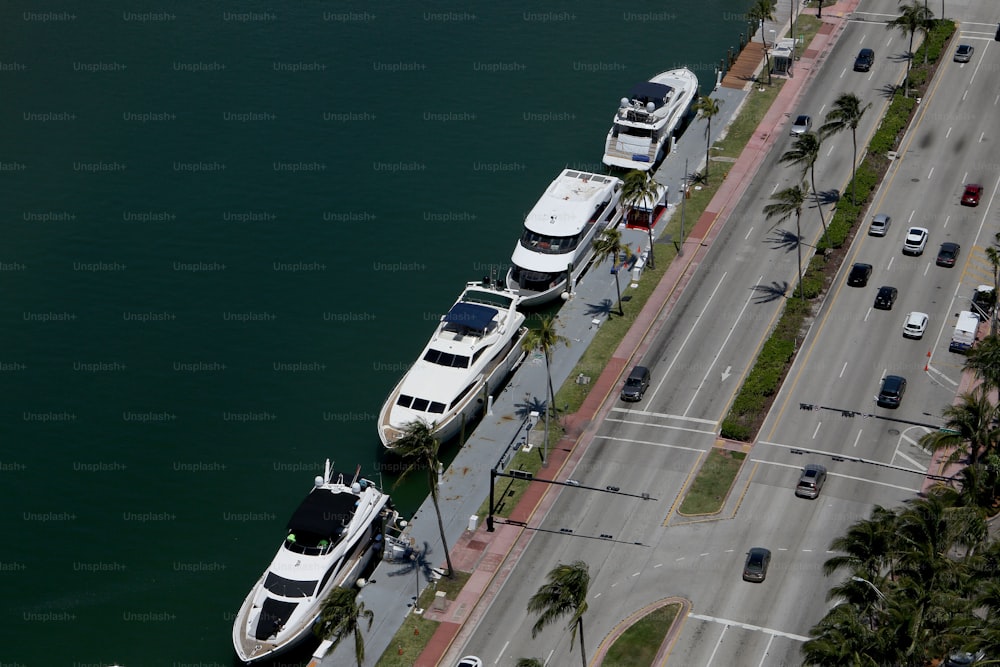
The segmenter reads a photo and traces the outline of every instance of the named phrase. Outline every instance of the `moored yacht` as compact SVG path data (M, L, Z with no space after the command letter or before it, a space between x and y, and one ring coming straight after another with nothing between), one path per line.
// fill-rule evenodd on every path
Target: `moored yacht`
M647 171L655 166L670 148L672 140L680 130L698 91L698 79L692 71L686 68L678 68L658 74L648 81L636 84L627 97L622 98L606 140L603 162L608 166L631 170Z
M616 177L566 169L550 184L542 196L525 218L522 234L512 254L512 266L506 277L507 286L520 296L522 306L537 306L558 298L566 287L567 276L571 275L574 282L578 279L593 256L592 241L604 228L618 226L623 214L621 199L622 181Z
M458 434L461 427L481 410L489 395L501 386L522 356L520 342L526 330L523 326L526 317L516 309L520 301L517 294L487 280L467 283L460 297L442 318L420 356L389 395L379 414L378 432L383 445L391 449L408 424L418 420L432 425L435 437L443 443Z
M382 548L385 523L396 518L388 497L370 481L359 477L360 465L349 485L341 474L335 475L327 459L323 475L315 478L314 487L289 520L285 539L271 563L243 602L233 625L233 643L238 659L248 664L271 658L291 648L307 637L320 613L323 600L335 587L352 587L363 570Z

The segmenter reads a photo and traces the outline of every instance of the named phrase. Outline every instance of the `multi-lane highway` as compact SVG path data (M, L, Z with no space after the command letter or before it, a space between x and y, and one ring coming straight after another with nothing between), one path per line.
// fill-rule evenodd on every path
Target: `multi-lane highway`
M721 516L699 521L677 515L675 501L717 436L720 421L796 280L796 252L786 239L795 221L772 228L761 212L774 192L800 182L801 169L779 164L778 157L791 146L791 137L780 139L747 190L739 206L642 360L653 369L653 384L641 404L616 404L571 476L586 486L650 494L649 501L566 486L547 515L536 518L540 528L481 622L455 654L477 654L488 665L512 665L520 657L538 657L553 665L577 664L579 650L559 622L532 639L526 603L556 563L584 560L593 574L585 630L589 655L619 621L656 600L675 595L693 602L669 661L682 665L801 665L801 642L832 603L825 599L831 583L820 571L831 540L877 505L894 505L915 496L930 458L916 443L928 427L860 416L850 419L834 411L802 411L800 402L927 424L939 424L940 409L953 398L963 359L947 351L951 328L976 284L984 282L982 248L998 229L993 199L1000 183L1000 168L987 152L1000 127L997 92L986 83L1000 68L1000 46L992 43L993 27L982 9L981 26L961 30L960 40L977 46L971 63L956 65L948 54L871 208L894 218L886 237L867 237L863 227L804 340L797 360ZM881 0L865 6L883 11L851 21L792 113L810 113L818 126L838 95L851 91L873 105L858 129L858 145L865 146L893 88L904 78L907 37L879 23L897 12L896 2ZM849 132L825 140L817 167L817 187L836 193L849 181L853 156ZM831 476L818 500L804 500L792 495L801 465L813 461L825 464ZM877 409L873 399L886 372L907 376L909 387L899 410ZM746 550L762 545L774 552L770 572L762 585L740 580ZM902 238L910 224L929 228L931 238L922 257L902 256ZM903 316L912 309L930 314L930 326L921 341L902 338ZM855 260L875 266L867 288L845 287L846 271ZM943 240L960 243L963 251L954 269L934 266L938 247ZM803 243L813 245L821 233L818 212L811 206L802 218ZM983 202L975 209L958 205L964 182L984 184ZM900 295L891 311L871 309L880 285L897 286ZM869 73L852 72L854 58L862 47L874 48L877 60Z

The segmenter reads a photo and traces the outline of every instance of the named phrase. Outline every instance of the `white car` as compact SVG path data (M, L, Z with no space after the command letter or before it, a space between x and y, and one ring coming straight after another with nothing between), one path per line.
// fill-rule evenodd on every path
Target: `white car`
M903 336L906 338L921 339L926 329L929 319L927 313L917 312L912 312L908 314L903 327Z
M473 656L467 656L462 658L461 658L456 667L483 667L483 662L479 657Z
M926 247L929 234L927 228L917 227L910 227L904 240L902 250L903 254L914 255L921 255Z

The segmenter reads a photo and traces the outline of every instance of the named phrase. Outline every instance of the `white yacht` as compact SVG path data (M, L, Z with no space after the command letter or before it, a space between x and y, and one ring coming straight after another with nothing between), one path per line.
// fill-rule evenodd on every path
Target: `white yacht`
M272 659L307 637L320 613L323 600L336 587L352 587L363 570L382 548L384 523L396 517L386 496L370 480L359 479L360 465L349 485L341 473L335 477L328 459L323 474L315 478L313 489L296 510L287 524L287 534L275 557L243 602L233 625L233 642L236 654L246 664Z
M623 212L621 200L622 181L615 177L566 168L550 185L526 217L522 234L512 254L512 266L506 278L508 288L517 292L521 299L521 305L537 306L558 298L565 289L567 276L571 274L574 283L586 268L593 255L592 241L598 233L609 227L616 227L621 220Z
M688 68L678 68L658 74L649 81L637 84L627 97L622 98L606 140L603 163L609 166L630 170L649 171L664 157L698 93L699 84L696 75Z
M526 317L517 310L519 295L488 280L468 283L457 301L441 319L430 340L416 361L389 395L379 414L378 432L383 445L390 449L407 425L417 420L433 425L434 434L442 443L458 434L460 429L481 410L489 394L501 386L523 355L519 344L526 330L523 326Z

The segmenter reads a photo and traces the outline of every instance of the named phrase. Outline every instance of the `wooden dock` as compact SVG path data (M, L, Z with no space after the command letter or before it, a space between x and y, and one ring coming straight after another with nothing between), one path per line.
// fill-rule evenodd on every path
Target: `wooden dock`
M737 89L743 89L754 77L755 72L765 58L765 50L762 43L751 41L740 53L732 67L728 70L722 81L721 86Z

